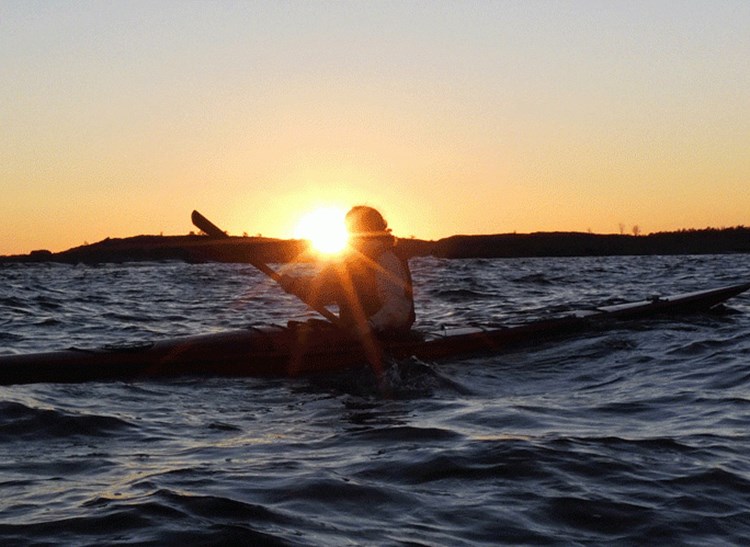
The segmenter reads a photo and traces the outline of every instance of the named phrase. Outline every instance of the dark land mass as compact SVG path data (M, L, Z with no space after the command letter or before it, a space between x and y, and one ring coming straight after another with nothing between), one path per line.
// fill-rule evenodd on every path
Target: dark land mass
M629 235L605 235L571 232L544 232L527 234L459 235L434 241L411 239L400 239L397 248L405 257L430 256L446 258L494 258L696 254L750 253L750 228L737 227L725 229L686 230L637 236ZM55 253L44 250L34 251L27 255L1 256L0 262L31 262L96 263L142 261L164 261L249 263L255 261L278 263L312 259L308 243L301 240L286 240L256 237L210 237L205 235L161 236L143 235L120 239L106 239L100 242Z

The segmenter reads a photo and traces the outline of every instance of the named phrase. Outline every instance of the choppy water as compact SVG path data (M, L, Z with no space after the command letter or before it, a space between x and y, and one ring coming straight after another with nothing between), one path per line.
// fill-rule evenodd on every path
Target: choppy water
M0 388L0 540L4 544L239 544L319 545L642 544L744 544L750 536L750 295L741 295L722 313L631 323L500 354L433 363L404 362L394 369L388 396L352 373L322 380L215 379L71 385L43 384ZM164 263L92 266L38 265L0 266L0 352L22 352L208 332L252 324L280 323L307 315L304 308L246 265ZM583 306L694 290L750 280L750 255L445 261L413 259L420 329L472 324L510 324Z

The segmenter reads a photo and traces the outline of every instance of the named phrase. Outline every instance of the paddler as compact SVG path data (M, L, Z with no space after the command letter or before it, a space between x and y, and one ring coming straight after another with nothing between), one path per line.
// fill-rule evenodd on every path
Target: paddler
M396 240L380 212L370 206L355 206L346 214L345 223L350 236L349 245L341 259L328 265L316 276L297 276L282 275L279 282L285 291L298 296L315 307L330 304L338 304L340 324L349 330L360 335L374 333L380 337L403 336L409 332L415 319L412 283L408 263L394 252Z

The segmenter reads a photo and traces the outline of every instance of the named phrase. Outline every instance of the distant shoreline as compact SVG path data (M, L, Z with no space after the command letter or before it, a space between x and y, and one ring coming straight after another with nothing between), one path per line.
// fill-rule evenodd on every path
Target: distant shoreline
M574 232L544 232L525 234L458 235L434 241L414 239L400 239L397 248L405 257L426 256L455 259L462 258L490 258L664 255L750 253L750 228L740 227L720 229L684 230L676 232L663 232L646 235L608 235ZM45 250L37 250L25 255L0 256L0 263L54 262L59 263L84 263L89 264L115 262L164 261L246 263L257 261L279 263L312 259L308 242L300 240L287 240L256 237L238 237L214 238L204 235L164 236L142 235L131 237L105 240L55 253Z

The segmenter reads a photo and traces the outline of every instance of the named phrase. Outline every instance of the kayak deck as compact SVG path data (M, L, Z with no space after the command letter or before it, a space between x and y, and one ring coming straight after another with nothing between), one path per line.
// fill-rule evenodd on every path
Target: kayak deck
M749 289L750 282L715 289L579 311L553 319L535 321L512 327L487 329L465 328L420 334L398 339L379 340L376 346L364 344L329 325L322 327L317 323L301 324L291 328L276 326L251 328L226 332L88 349L74 349L22 355L0 355L0 385L46 382L74 383L92 381L132 380L186 376L230 376L285 377L328 373L367 363L379 364L379 352L397 359L413 357L432 360L485 351L495 352L511 346L532 342L544 337L580 331L594 324L614 320L640 319L666 313L687 313L707 310Z

